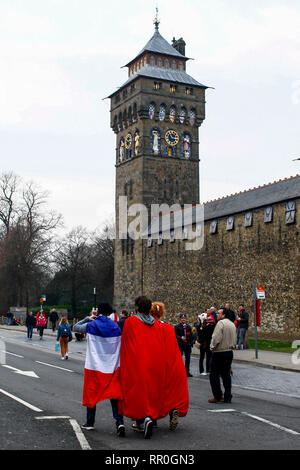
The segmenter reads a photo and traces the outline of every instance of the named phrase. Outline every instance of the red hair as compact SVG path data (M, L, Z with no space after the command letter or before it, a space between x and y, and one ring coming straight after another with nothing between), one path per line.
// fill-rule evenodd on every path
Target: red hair
M150 316L151 315L156 319L158 320L164 316L165 311L165 307L163 303L161 302L153 302L152 305L150 312Z

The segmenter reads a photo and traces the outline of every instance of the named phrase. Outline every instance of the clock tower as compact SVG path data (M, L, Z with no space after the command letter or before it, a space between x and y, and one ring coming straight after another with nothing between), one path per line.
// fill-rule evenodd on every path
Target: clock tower
M121 234L119 229L120 215L120 196L126 196L128 207L132 204L144 204L150 214L152 204L182 205L199 203L199 128L205 118L205 91L208 87L199 82L186 73L186 66L189 59L185 54L185 41L181 38L169 44L159 33L159 22L157 17L154 22L155 28L154 34L142 50L125 65L128 69L128 79L119 89L109 96L111 100L111 126L116 136L116 206L115 274L114 297L114 305L117 309L121 308L134 309L134 297L143 294L143 251L145 247L145 240L135 240L125 234Z

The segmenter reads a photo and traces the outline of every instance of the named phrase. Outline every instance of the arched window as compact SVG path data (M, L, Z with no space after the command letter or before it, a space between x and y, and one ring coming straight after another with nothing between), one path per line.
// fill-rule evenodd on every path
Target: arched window
M183 106L180 111L179 118L180 123L183 124L185 123L186 114L186 110Z
M166 58L164 64L165 68L169 68L169 60L167 59Z
M159 110L159 121L164 121L166 116L166 108L165 104L161 104Z
M183 64L184 63L180 61L179 64L179 70L182 70L180 71L184 70Z
M150 66L154 66L155 64L155 60L154 56L150 56Z
M157 61L157 63L158 67L162 67L162 59L159 57Z
M132 122L132 107L130 106L128 110L128 116L129 126Z
M137 120L137 106L135 102L133 106L133 111L132 122L136 122Z
M169 119L171 123L172 121L172 124L175 120L176 116L176 110L175 106L171 106L170 108L169 115Z
M174 60L172 60L172 69L176 69L177 67L176 61Z
M194 108L190 110L189 117L189 122L191 127L193 127L195 123L196 119L196 112Z
M149 111L148 109L149 115L149 119L153 120L155 117L155 103L153 102L151 102L149 106Z

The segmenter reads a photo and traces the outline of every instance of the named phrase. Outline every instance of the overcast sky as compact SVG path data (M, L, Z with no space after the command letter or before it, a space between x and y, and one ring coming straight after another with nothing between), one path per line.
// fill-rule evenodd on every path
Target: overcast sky
M93 230L114 214L115 165L115 136L110 127L110 100L102 100L127 80L127 69L121 68L143 48L154 32L155 5L159 7L160 32L166 40L183 37L186 43L186 56L194 58L187 65L187 72L197 80L214 88L206 91L206 119L200 129L200 194L202 202L300 173L300 161L293 163L292 158L300 157L300 0L173 0L113 0L109 2L101 0L0 0L0 147L1 171L13 171L26 180L32 180L51 191L49 206L63 214L66 231L79 224Z

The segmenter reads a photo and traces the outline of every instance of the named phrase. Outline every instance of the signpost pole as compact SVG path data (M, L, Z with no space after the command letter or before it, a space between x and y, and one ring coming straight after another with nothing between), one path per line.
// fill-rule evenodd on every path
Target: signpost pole
M253 292L254 310L254 322L255 340L255 354L256 360L258 357L258 346L257 327L257 309L256 302L257 298L256 287L255 285L253 288Z

